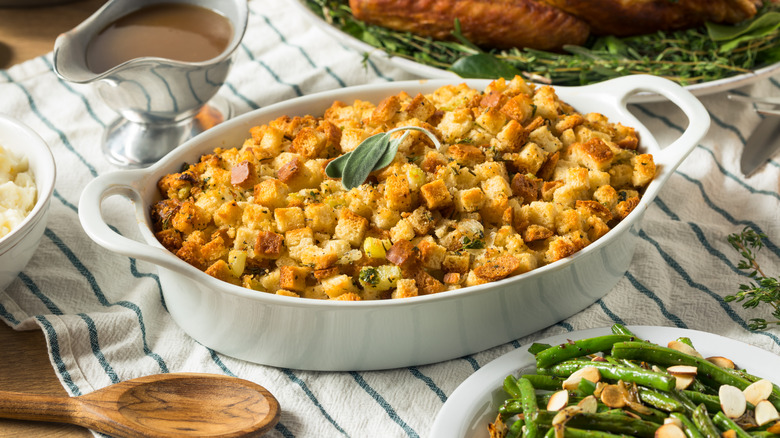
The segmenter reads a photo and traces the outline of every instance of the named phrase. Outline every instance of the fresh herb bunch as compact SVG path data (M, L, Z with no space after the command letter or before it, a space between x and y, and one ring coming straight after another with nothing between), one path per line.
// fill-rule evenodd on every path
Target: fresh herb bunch
M762 318L751 319L748 326L752 330L764 330L770 325L780 325L780 283L776 277L767 277L756 260L756 254L763 246L763 240L767 236L757 232L749 227L745 227L742 232L729 235L728 241L734 249L738 251L742 258L737 267L738 269L748 272L748 276L756 281L748 284L740 284L739 292L734 295L729 295L724 298L726 302L736 301L743 302L743 307L747 309L757 308L761 303L766 303L773 308L772 315L777 319L773 321L768 321Z
M467 41L460 32L457 22L453 34L455 41L440 41L364 23L353 16L347 0L304 0L308 7L333 26L391 55L406 58L425 65L453 71L463 77L491 78L521 74L532 81L560 85L583 85L630 74L650 74L665 77L684 85L707 82L748 72L776 62L780 62L780 4L767 2L753 19L734 26L708 24L704 27L670 32L660 31L652 34L621 38L611 36L591 37L584 46L567 46L564 53L554 53L530 49L485 52Z

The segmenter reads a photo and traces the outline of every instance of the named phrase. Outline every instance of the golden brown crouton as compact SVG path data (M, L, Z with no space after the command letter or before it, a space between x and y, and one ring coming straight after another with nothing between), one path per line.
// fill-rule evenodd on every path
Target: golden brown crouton
M286 205L287 196L289 192L287 185L278 179L268 179L254 186L253 194L255 203L271 208L282 207Z
M328 136L314 128L305 127L300 130L294 138L292 142L291 151L299 154L308 159L318 157L324 157L327 155L322 153L326 151Z
M418 291L420 295L430 294L442 292L446 290L444 284L439 281L428 273L423 268L416 271L414 278Z
M311 269L306 267L290 266L282 266L280 269L280 286L285 289L301 292L305 290L306 286L306 278L311 273Z
M459 164L467 166L473 166L478 163L484 162L486 157L482 149L468 144L455 144L450 146L447 152L450 156L456 160Z
M374 109L371 115L371 123L378 125L390 122L401 109L401 103L399 97L395 95L393 95L382 100Z
M236 285L241 285L241 282L231 271L228 264L223 260L217 260L206 269L205 273L220 280Z
M524 242L530 242L534 241L543 240L553 236L553 231L543 226L534 224L529 224L526 229L522 231L522 235Z
M508 100L504 106L499 110L508 117L522 124L528 119L533 116L535 112L535 108L533 105L533 99L529 96L525 94L520 94Z
M538 200L540 188L539 187L536 179L531 178L524 174L518 173L513 178L511 184L512 194L522 199L521 203L529 203Z
M639 197L631 197L623 201L618 203L616 207L616 215L619 220L622 220L631 213L638 204L640 200Z
M593 138L584 143L575 143L571 145L569 152L573 159L582 165L592 170L604 170L610 165L614 157L614 153L606 143L599 138Z
M394 210L403 211L411 211L414 204L414 201L407 177L404 175L390 175L385 181L385 185L384 198L389 208Z
M508 277L516 270L520 267L520 261L512 255L505 254L491 260L473 270L475 274L480 277L490 281L494 281Z
M409 118L417 119L421 121L425 121L433 115L436 110L435 105L428 100L423 94L417 94L409 103L405 109L404 109Z
M450 206L453 201L452 196L443 180L435 180L420 187L421 195L425 202L428 209L433 210L439 209Z
M353 246L359 246L362 242L369 224L367 219L353 213L347 209L342 209L340 212L337 224L335 228L334 235L336 238L348 241Z

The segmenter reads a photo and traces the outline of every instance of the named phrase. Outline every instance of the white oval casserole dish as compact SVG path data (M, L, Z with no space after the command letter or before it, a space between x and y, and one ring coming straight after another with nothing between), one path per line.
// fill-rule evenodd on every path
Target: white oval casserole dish
M373 370L425 364L464 356L516 339L571 316L605 295L626 272L633 254L638 227L645 210L672 173L706 133L711 123L706 109L694 96L669 80L648 76L631 76L583 87L555 87L559 96L581 113L600 112L613 121L638 129L642 151L654 154L658 171L635 210L604 237L570 257L513 278L438 294L393 300L342 302L295 298L253 291L217 280L176 257L160 245L153 234L149 212L151 204L160 199L155 183L165 174L178 172L182 164L196 162L202 154L211 153L215 147L227 148L241 145L252 127L285 115L321 115L336 100L351 102L358 98L376 103L386 96L404 91L412 95L431 92L445 84L465 82L468 86L482 91L490 80L437 80L400 82L345 88L302 97L263 108L232 119L181 145L148 169L118 171L98 177L85 188L79 203L79 218L87 234L100 245L111 251L157 264L167 309L182 329L200 343L226 355L261 364L305 370ZM688 129L673 144L661 149L650 132L625 107L631 94L644 91L659 93L678 105L689 119ZM113 232L101 217L102 200L117 194L132 200L144 243L129 239Z

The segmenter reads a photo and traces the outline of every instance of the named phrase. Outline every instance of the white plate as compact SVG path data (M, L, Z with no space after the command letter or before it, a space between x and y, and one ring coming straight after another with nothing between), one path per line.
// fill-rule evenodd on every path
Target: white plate
M535 359L527 350L530 344L505 354L487 364L459 385L440 410L434 422L430 435L432 437L469 438L488 438L487 424L495 419L499 407L507 397L502 388L504 378L511 374L519 375L518 371L535 365ZM689 337L699 352L706 357L717 355L731 358L740 367L755 375L769 379L776 383L780 382L780 357L770 352L726 337L699 331L667 327L649 326L630 326L629 329L639 337L663 345L680 337ZM610 334L610 328L599 328L571 332L535 341L555 345L570 339L574 340Z
M292 7L308 18L311 23L333 37L359 51L382 57L401 69L425 78L440 79L458 78L459 76L452 72L423 64L401 57L391 56L382 50L366 43L344 32L328 23L312 11L304 4L304 0L286 0ZM780 72L780 62L760 68L750 73L745 73L722 79L685 86L684 88L698 97L732 89L747 85ZM665 100L661 95L644 93L633 96L630 100L633 103L656 102Z

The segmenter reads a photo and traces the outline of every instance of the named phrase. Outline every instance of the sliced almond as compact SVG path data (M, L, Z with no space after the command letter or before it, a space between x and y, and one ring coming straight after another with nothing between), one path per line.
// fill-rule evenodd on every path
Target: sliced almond
M607 406L613 408L621 408L626 405L625 394L617 385L609 385L604 388L601 394L601 401Z
M720 403L723 413L728 417L733 419L742 416L746 410L746 399L744 393L739 389L730 385L721 385L719 389L719 395Z
M687 388L692 384L695 379L695 376L690 374L674 374L675 380L675 388L678 390L683 390Z
M679 427L682 428L682 421L677 418L673 417L667 417L666 419L665 417L663 424L674 424Z
M751 384L743 390L746 400L753 405L757 405L760 401L768 399L773 389L772 383L768 380L762 379Z
M590 366L586 366L576 371L569 376L562 384L563 389L572 391L577 389L581 380L584 378L594 383L600 382L600 373L597 368Z
M687 374L696 375L698 370L697 367L688 365L676 365L667 368L668 372L674 375L683 374Z
M762 426L772 421L780 420L780 415L775 407L767 400L763 400L755 405L755 410L754 412L756 421L759 426Z
M567 390L563 390L553 393L547 403L547 411L558 411L562 409L568 405L569 399L569 394Z
M675 340L668 342L668 348L670 348L683 353L700 358L704 358L700 353L690 346L682 342Z
M713 356L706 358L706 360L720 367L730 369L735 369L736 367L733 361L727 358L720 356Z
M564 426L569 420L578 414L582 412L582 408L578 406L568 406L557 412L552 421L551 420L551 425L556 428Z
M768 432L775 434L780 434L780 422L777 422L771 426L770 425L767 429Z
M577 405L577 406L581 408L583 413L596 413L598 409L598 400L593 395L589 395L581 400Z
M737 438L737 434L735 430L731 429L730 429L723 432L721 434L721 438Z
M663 425L656 430L655 435L656 438L685 438L686 436L682 429L677 425L672 423L668 423Z

